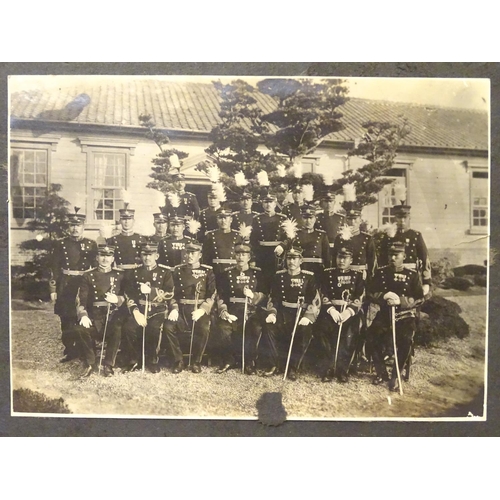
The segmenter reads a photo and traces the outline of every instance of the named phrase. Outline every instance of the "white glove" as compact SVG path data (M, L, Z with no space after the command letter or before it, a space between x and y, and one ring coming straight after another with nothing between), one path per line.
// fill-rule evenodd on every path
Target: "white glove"
M136 321L139 326L144 327L147 325L147 320L144 314L143 314L137 309L136 308L133 312L133 315Z
M196 322L197 321L205 314L205 310L200 308L193 311L191 317L192 315L192 320Z
M79 324L82 326L86 328L90 328L92 326L92 322L88 316L83 316L80 321Z
M105 300L109 303L113 304L117 304L118 303L118 299L117 295L113 293L107 292L105 295Z
M279 245L275 248L274 253L278 256L282 255L282 254L284 251L283 247L280 245Z
M151 292L151 288L149 284L147 283L141 283L140 286L140 290L142 294L150 294Z
M173 309L169 314L167 319L170 321L176 322L178 320L179 316L179 312L177 309Z
M390 299L395 300L399 299L398 295L393 292L388 292L383 296L384 300L388 300Z
M238 320L237 316L229 314L227 316L227 320L231 323L236 321Z
M277 319L275 314L272 313L267 316L265 321L268 323L275 324Z
M310 319L309 319L305 317L302 318L301 318L298 324L298 325L303 326L307 326L313 323L312 322Z
M423 292L424 296L428 295L430 291L430 285L426 284L424 284L423 287Z
M347 308L342 312L340 314L340 322L344 322L354 315L353 309Z
M247 287L245 287L243 291L244 295L249 298L252 299L254 298L254 294L252 290L251 290Z
M329 313L332 318L334 322L338 323L340 320L340 314L335 307L330 307L327 312Z
M389 306L393 306L400 305L401 302L399 297L397 295L396 298L391 298L387 299L387 303Z
M56 294L55 292L50 294L50 299L52 303L55 303L57 300L57 292Z

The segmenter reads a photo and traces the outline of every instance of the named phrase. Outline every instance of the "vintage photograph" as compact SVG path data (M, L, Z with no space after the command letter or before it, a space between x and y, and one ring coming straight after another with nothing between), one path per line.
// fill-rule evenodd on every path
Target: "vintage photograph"
M276 425L286 420L486 420L488 275L496 254L490 250L490 80L484 79L222 76L18 75L9 77L9 189L11 408L13 416L245 419Z

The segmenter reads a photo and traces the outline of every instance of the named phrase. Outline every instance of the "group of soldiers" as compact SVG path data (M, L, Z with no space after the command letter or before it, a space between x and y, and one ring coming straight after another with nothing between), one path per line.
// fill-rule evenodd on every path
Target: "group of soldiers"
M283 191L269 191L260 198L260 212L251 211L256 206L250 193L242 193L237 212L221 203L215 191L208 194L208 208L200 210L196 196L185 191L185 181L180 173L172 180L178 196L176 203L167 202L160 212L153 214L156 234L147 237L134 232L135 211L128 203L120 211L120 233L97 241L83 237L86 217L77 210L68 216L69 236L56 243L52 261L51 297L61 321L64 362L79 358L86 362L82 378L98 371L105 376L113 376L118 353L122 372L147 368L152 373L160 373L159 354L166 350L173 374L188 368L199 374L208 343L210 357L220 361L219 374L238 367L248 375L271 376L281 374L290 380L296 380L314 336L320 341L320 380L347 382L360 357L369 359L375 368L374 384L388 383L391 390L399 390L402 371L408 377L419 308L428 295L431 281L429 257L421 233L408 228L410 207L402 204L393 208L398 230L393 234L382 233L376 244L372 236L360 230L361 208L352 203L347 210L336 212L335 194L325 192L320 201L321 207L303 202L300 187L292 190L293 203L283 204ZM388 358L394 358L392 374L388 374Z

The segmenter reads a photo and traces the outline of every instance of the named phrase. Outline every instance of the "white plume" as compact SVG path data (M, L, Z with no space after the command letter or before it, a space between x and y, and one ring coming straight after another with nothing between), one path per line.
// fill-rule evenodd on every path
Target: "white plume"
M246 225L245 223L241 223L239 227L239 231L238 231L241 238L248 240L250 237L252 230L252 226L250 225Z
M299 161L295 161L293 165L290 170L291 170L291 173L297 178L301 178L302 174L302 164L300 160Z
M354 184L345 184L343 187L344 201L348 202L352 202L356 201L356 189Z
M392 238L396 235L397 229L397 225L393 223L385 223L387 224L383 224L380 228L380 230L384 232L391 238Z
M154 199L154 206L156 206L159 208L164 206L165 204L165 195L164 193L160 191L155 189L151 194Z
M332 185L335 179L335 173L333 169L328 169L327 171L322 174L325 185Z
M268 186L270 185L268 175L266 171L262 170L258 172L257 173L257 181L260 186Z
M247 185L248 184L248 180L245 177L244 173L240 171L241 172L237 172L234 176L235 182L237 186L241 186L242 187Z
M99 229L99 234L102 238L106 239L111 238L111 237L113 233L113 226L109 224L103 222L100 226Z
M207 169L207 174L211 182L215 183L219 182L221 173L219 168L217 165L211 164Z
M351 239L352 235L352 230L350 226L345 225L342 228L339 232L340 236L343 240L347 240Z
M400 183L396 183L394 186L394 195L397 201L397 204L406 202L406 186Z
M188 232L192 234L194 234L198 233L201 227L201 223L195 219L190 219L186 224Z
M278 164L276 168L277 168L277 172L279 177L284 177L286 174L286 169L285 165L281 164Z
M130 198L130 194L126 189L122 189L121 192L121 197L124 203L125 203L129 204L131 200Z
M174 168L180 169L181 165L177 154L172 154L169 159L170 161L171 167Z
M297 222L293 219L285 219L287 220L283 221L281 225L288 239L293 239L296 237L297 229Z
M314 196L314 188L312 184L305 184L303 185L302 186L302 191L303 197L305 201L312 201Z
M174 192L169 192L167 195L168 200L171 206L175 208L179 207L181 199L180 198L178 194Z
M213 192L217 195L217 199L221 202L227 201L226 200L226 196L225 189L222 183L218 182L214 183L212 188Z

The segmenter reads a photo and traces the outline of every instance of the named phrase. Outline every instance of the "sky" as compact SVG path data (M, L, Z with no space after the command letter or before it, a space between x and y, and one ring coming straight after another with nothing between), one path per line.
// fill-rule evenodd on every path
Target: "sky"
M490 98L490 83L488 79L463 79L417 78L346 78L349 89L349 96L369 99L395 101L439 106L481 110L488 111ZM86 85L94 85L111 80L135 78L131 76L55 76L51 75L33 76L9 76L9 87L11 92L26 90L48 89ZM181 75L177 76L155 76L151 78L167 80L209 82L215 79L219 79L224 83L228 83L236 78L241 78L253 85L265 77L238 76L234 77L194 76Z

